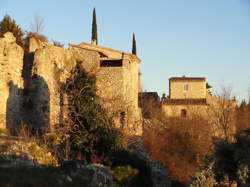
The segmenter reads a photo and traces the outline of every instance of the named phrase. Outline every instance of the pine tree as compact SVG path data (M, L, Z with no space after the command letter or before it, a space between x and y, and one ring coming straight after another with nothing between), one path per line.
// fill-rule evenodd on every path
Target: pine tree
M132 50L132 54L137 55L136 46L136 42L135 35L133 32L133 37Z
M98 45L98 39L97 28L96 15L96 11L94 7L93 13L92 28L92 42L93 42L97 43L95 44Z
M3 19L0 23L0 37L1 37L7 32L12 32L13 34L16 38L16 40L17 44L21 46L22 48L24 45L23 38L24 34L21 28L16 24L15 20L10 17L9 15L5 15Z

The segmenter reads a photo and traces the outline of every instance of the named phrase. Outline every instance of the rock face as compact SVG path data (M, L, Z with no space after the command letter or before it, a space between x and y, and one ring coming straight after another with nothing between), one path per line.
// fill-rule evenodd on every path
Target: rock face
M165 168L162 164L158 162L150 161L149 163L151 170L151 175L153 186L154 187L171 187L171 181L169 177L166 172Z
M150 159L148 154L145 152L144 147L143 139L141 137L137 136L134 136L130 137L126 137L126 142L127 140L128 144L127 146L137 154L141 159L145 160L147 164L150 169L151 175L151 179L153 187L171 187L171 180L167 173L167 172L164 166L159 162L154 161Z
M26 167L38 167L42 165L45 166L54 166L54 167L58 166L57 159L47 150L39 146L36 142L32 141L22 141L18 138L14 137L1 136L0 141L0 168L5 168Z
M112 187L113 180L112 173L110 168L102 165L85 165L78 161L65 161L60 163L59 165L57 160L48 150L44 148L39 146L36 142L29 140L22 141L22 140L15 137L1 136L0 139L0 167L1 185L6 186L7 185L12 186L10 180L8 182L8 178L12 178L12 175L18 174L21 178L26 178L22 184L24 185L17 185L20 186L30 184L36 180L29 179L31 175L27 175L26 171L37 171L41 175L32 175L32 177L39 178L47 172L54 176L48 176L53 178L53 183L56 186L66 186L66 184L70 186L74 186L97 187L101 186L104 187ZM23 174L20 170L25 170ZM47 186L46 181L43 186ZM19 182L19 181L15 181L15 184ZM2 181L3 177L6 179ZM3 176L3 174L6 170L6 172ZM15 177L17 180L19 179Z
M23 62L23 57L24 53L21 47L15 43L16 40L12 33L7 32L2 39L0 37L0 107L0 128L5 128L7 123L7 127L16 126L20 121L21 114L20 114L22 102L22 97L23 81L22 76Z
M70 173L71 178L73 178L77 176L83 181L85 187L100 187L98 186L107 187L112 187L113 182L113 178L111 173L111 169L110 168L105 166L87 165L86 165L81 166L73 172Z

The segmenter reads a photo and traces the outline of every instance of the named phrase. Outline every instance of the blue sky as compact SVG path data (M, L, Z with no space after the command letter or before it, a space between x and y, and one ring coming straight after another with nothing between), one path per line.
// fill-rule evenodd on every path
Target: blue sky
M67 0L45 0L41 1L27 0L0 0L0 20L6 14L10 14L24 30L30 30L30 25L36 14L43 18L45 27L43 32L50 39L61 41L63 44L72 43L89 42L91 37L91 28L92 10L95 6L97 10L98 36L100 45L129 52L131 51L132 33L135 32L137 41L137 51L138 55L141 60L142 84L143 90L152 91L157 91L160 95L163 93L168 93L168 79L173 76L199 76L206 77L208 81L213 87L213 92L219 92L221 85L233 87L233 93L238 99L249 98L250 90L250 0L144 0Z

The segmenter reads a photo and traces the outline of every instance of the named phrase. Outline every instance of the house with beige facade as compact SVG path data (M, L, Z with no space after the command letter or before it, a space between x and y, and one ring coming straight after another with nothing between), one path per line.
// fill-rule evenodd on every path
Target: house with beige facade
M169 79L169 97L162 100L162 107L163 111L167 116L176 117L180 116L185 117L192 114L201 114L205 113L208 105L208 101L210 96L207 91L206 84L206 78L202 77L188 77L182 76L184 77L173 77Z
M168 117L181 117L186 118L193 117L197 116L207 120L209 124L209 129L211 130L211 134L218 137L227 136L235 132L234 121L234 112L236 105L236 101L229 97L231 96L224 93L224 95L215 97L211 95L208 89L208 85L204 77L184 77L171 77L169 80L169 96L162 99L161 104L162 112Z

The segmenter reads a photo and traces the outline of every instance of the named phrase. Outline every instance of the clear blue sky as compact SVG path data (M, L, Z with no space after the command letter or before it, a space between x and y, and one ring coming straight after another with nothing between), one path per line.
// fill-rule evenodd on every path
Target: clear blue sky
M81 41L90 42L91 30L92 9L96 6L97 12L97 16L99 44L105 46L129 52L131 51L131 46L132 32L135 32L137 41L137 52L142 61L141 66L143 89L149 91L156 91L161 95L163 92L168 93L168 79L173 76L199 76L206 77L209 83L214 87L213 90L218 91L221 85L233 87L233 92L238 99L249 98L250 88L250 0L132 0L45 0L41 1L31 0L0 0L0 20L6 14L10 14L24 30L30 30L30 25L36 14L44 19L44 32L49 38L60 41L65 44L70 43L80 43Z

